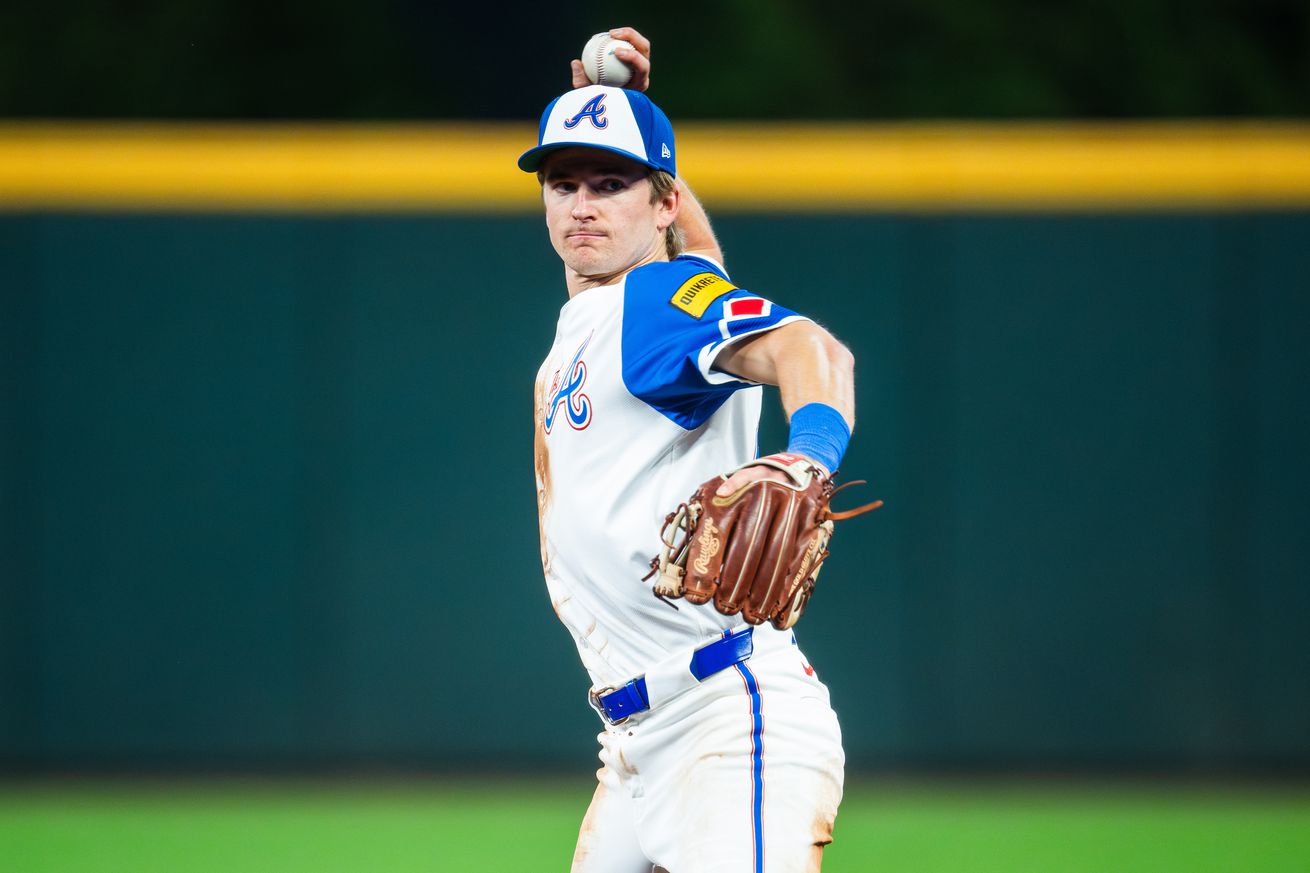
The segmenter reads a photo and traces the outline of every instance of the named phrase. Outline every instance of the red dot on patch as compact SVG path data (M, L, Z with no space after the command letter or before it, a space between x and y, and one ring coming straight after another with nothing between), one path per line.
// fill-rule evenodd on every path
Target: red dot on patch
M813 667L806 662L802 662L803 668L806 674L812 677L815 676L815 671Z

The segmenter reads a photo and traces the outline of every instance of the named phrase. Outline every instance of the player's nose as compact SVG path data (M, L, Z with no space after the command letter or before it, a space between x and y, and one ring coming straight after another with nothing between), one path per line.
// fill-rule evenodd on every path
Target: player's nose
M574 194L571 213L575 219L592 216L595 213L593 208L594 200L586 191L584 187L580 186Z

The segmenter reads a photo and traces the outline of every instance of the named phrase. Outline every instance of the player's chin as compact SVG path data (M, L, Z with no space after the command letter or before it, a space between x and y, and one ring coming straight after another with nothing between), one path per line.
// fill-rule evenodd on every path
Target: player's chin
M611 272L611 259L593 248L584 246L576 248L570 248L565 255L564 259L568 267L576 273L583 276L594 276L607 274Z

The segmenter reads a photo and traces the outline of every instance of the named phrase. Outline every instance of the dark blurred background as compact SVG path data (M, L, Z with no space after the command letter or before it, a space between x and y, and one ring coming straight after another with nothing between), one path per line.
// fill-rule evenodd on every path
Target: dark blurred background
M466 210L129 209L3 202L23 181L6 176L0 194L0 772L590 769L597 723L584 701L586 679L540 581L531 460L531 383L565 295L530 192L508 215ZM1310 343L1310 204L1158 207L1129 200L1091 211L1053 202L1012 210L712 211L736 281L816 316L858 354L860 422L846 470L872 480L887 509L845 526L799 637L835 696L853 769L1305 774L1310 766ZM1310 104L1310 5L1288 2L1070 4L921 0L850 6L776 2L607 7L391 3L78 2L0 8L0 163L36 120L507 121L527 133L589 33L633 22L655 42L655 95L677 121L811 119L824 121L1214 119L1242 126L1305 118ZM772 399L761 445L780 445L785 430Z
M863 5L741 0L712 3L613 3L600 10L581 4L375 2L190 0L185 3L65 0L50 4L17 1L0 9L0 113L20 117L288 119L518 119L538 114L542 98L568 83L564 60L581 50L580 38L619 22L634 22L655 44L657 96L675 118L984 119L1304 116L1310 108L1310 6L1290 0L1227 0L1048 3L1031 0L891 0Z

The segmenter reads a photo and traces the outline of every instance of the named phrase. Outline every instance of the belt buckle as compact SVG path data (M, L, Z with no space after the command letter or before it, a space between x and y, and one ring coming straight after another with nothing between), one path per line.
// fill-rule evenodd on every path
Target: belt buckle
M626 716L617 720L612 719L601 702L601 698L618 690L618 686L611 685L588 691L588 701L605 723L611 726L616 726L625 723L631 716Z

